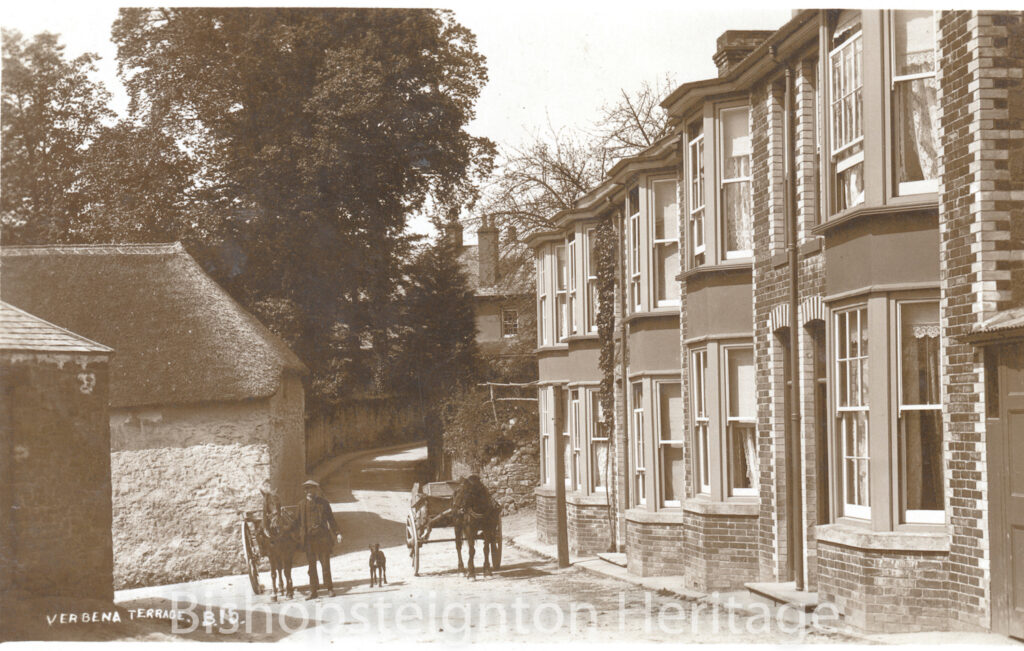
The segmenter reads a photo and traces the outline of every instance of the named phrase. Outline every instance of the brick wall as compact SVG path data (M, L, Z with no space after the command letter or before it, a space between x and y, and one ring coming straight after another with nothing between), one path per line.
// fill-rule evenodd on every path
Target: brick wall
M942 394L944 427L947 433L946 455L949 521L953 531L949 570L954 616L964 628L989 626L988 484L985 464L984 369L980 352L960 339L979 321L998 310L1022 302L1024 271L1024 217L1020 195L1024 181L1022 59L1024 55L1024 30L1021 13L954 11L943 12L939 26L939 116L943 163L940 179L941 300L942 354L946 377Z
M571 500L567 503L567 520L568 536L570 549L578 553L588 554L608 551L611 538L609 524L609 512L606 504L590 503L581 503ZM614 511L612 521L614 525Z
M540 542L548 544L557 544L557 521L554 492L550 489L537 488L535 492L536 500L536 523L537 537Z
M4 513L2 529L4 559L0 571L0 594L7 596L65 596L113 601L113 574L110 439L108 416L108 368L106 358L62 355L3 355L0 360L0 434L4 458L0 484ZM82 380L88 373L96 380L91 386Z
M758 580L759 572L758 551L758 518L754 516L745 516L714 514L702 514L686 512L685 569L687 586L705 592L717 590L732 590L741 589L744 583Z
M639 522L630 519L627 514L626 524L627 566L630 573L643 576L684 575L686 559L684 554L680 553L685 544L686 531L683 523L661 523Z
M888 633L902 633L933 630L950 630L950 604L946 587L949 574L947 555L943 552L899 552L856 549L821 541L818 548L818 591L821 602L835 602L847 623L863 630Z

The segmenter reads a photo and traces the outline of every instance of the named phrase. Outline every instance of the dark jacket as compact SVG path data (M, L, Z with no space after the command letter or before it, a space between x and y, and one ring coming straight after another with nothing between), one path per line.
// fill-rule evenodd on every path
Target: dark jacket
M340 533L330 504L325 498L319 495L314 495L311 501L304 496L298 505L299 521L299 529L305 542L310 537L330 533L332 538Z

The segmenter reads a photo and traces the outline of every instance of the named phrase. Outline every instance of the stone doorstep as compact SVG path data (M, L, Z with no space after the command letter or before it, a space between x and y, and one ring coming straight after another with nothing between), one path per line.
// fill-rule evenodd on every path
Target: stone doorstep
M602 560L612 564L623 568L627 568L627 557L626 553L614 552L597 553L597 557Z
M745 583L744 587L755 597L760 597L777 606L788 605L800 609L804 612L813 612L819 602L817 592L800 591L796 590L794 581L780 583L766 582L757 582Z

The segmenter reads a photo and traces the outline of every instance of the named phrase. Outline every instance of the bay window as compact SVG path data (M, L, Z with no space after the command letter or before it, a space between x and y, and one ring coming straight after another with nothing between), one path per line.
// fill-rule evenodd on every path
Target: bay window
M839 26L833 36L832 49L829 56L829 73L831 93L830 117L831 163L836 213L864 202L864 152L863 109L863 42L859 11L845 11L841 17Z
M576 313L577 299L576 248L576 240L574 232L570 232L567 237L567 241L568 257L567 261L568 269L568 300L567 309L569 326L567 331L571 334L577 334L577 318Z
M707 363L707 349L701 349L693 352L691 358L691 367L693 410L693 434L696 459L696 468L697 486L700 493L710 494L710 460L709 421L706 391Z
M567 277L568 269L564 244L555 247L555 273L556 277L555 296L555 337L557 341L564 341L568 335L567 292Z
M545 248L538 251L536 268L538 305L537 327L538 331L538 346L545 346L549 344L550 340L548 334L547 322L548 300L546 277L545 271L546 261Z
M655 387L658 398L658 417L659 433L658 448L661 497L663 507L680 507L685 492L682 483L683 446L682 405L681 384L677 382L655 382Z
M904 302L899 305L899 363L898 464L899 490L902 521L907 523L924 522L944 522L944 495L939 347L939 307L936 301L922 302Z
M832 446L835 456L834 503L843 517L870 521L876 531L945 523L945 481L941 392L941 336L939 324L939 303L933 290L886 294L876 294L832 310L833 407L836 426Z
M704 222L705 206L704 183L705 174L704 169L704 138L703 123L699 122L690 129L688 166L689 172L689 232L691 243L692 266L699 266L705 262L705 241Z
M891 12L890 22L892 108L892 161L897 191L901 195L936 191L938 175L937 102L935 29L936 14L929 10L900 10Z
M844 515L860 518L870 517L869 480L869 441L868 324L866 307L859 307L835 313L836 404L837 430L840 457L841 497Z
M656 306L678 305L680 296L679 286L675 279L679 272L678 215L676 193L676 181L672 180L657 180L652 183L652 190L654 209L654 230L653 247L655 270L655 292Z
M629 213L628 222L629 246L629 290L630 304L634 313L642 310L641 289L641 267L640 254L642 237L640 226L639 188L634 186L628 193L627 209Z
M580 490L582 486L582 475L581 440L583 436L583 423L581 411L580 390L575 388L571 391L570 412L571 422L570 426L571 434L571 490Z
M630 432L632 440L633 490L636 505L646 505L646 481L645 442L643 397L643 383L638 381L632 384L631 395L631 409Z
M598 390L588 390L587 394L589 398L590 413L590 486L592 491L607 491L608 473L608 461L609 443L607 433L602 423L603 414L600 399L600 394Z
M723 109L719 111L720 142L719 147L719 195L725 259L752 257L753 239L751 184L751 144L748 106Z
M549 465L552 457L551 452L551 426L550 419L551 415L549 397L549 387L540 387L538 390L538 411L541 434L541 442L539 452L539 458L540 474L539 478L541 486L550 484Z
M586 244L584 265L586 281L585 295L586 305L585 327L588 332L597 332L597 314L599 307L597 272L597 253L596 248L597 240L596 229L590 228L585 231Z
M758 454L756 446L755 426L756 420L756 388L754 380L753 349L748 347L727 347L725 351L725 364L727 371L727 436L726 445L728 483L731 495L757 495Z

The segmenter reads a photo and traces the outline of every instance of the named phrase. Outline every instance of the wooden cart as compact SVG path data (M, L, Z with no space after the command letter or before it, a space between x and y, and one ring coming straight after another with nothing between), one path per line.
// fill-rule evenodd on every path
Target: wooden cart
M422 486L418 482L413 486L410 503L410 508L406 524L406 544L410 551L410 555L415 575L419 576L420 558L420 547L428 541L432 529L442 527L450 527L454 525L451 507L458 481L430 482ZM501 523L499 516L496 542L492 544L490 551L492 566L496 569L500 568L502 548ZM431 542L454 542L450 538Z

